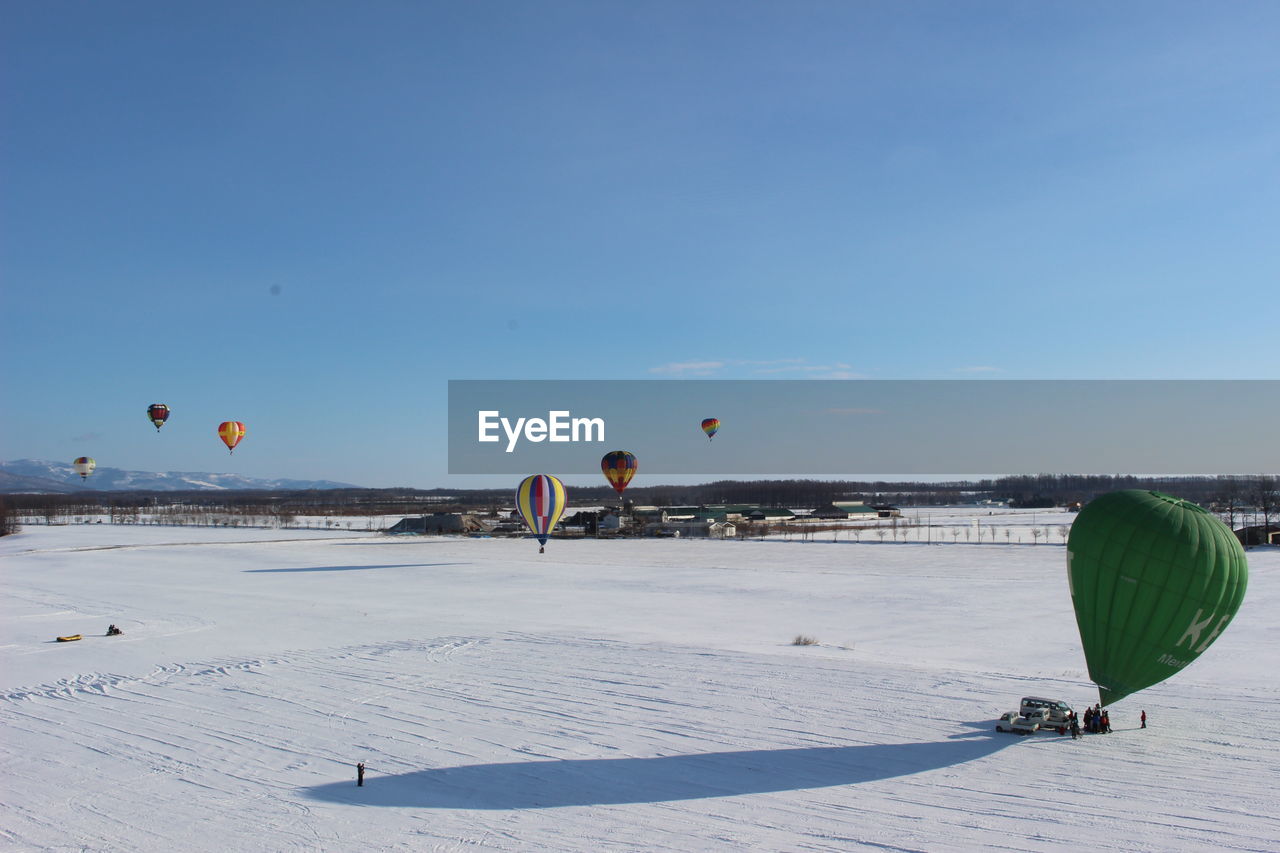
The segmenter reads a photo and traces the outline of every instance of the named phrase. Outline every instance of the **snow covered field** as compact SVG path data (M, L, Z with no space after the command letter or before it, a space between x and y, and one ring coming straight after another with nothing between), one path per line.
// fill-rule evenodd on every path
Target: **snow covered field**
M1280 550L1250 552L1251 585L1238 618L1215 645L1184 673L1112 707L1113 734L1085 738L997 735L992 721L1028 694L1062 697L1080 708L1097 700L1084 671L1057 534L1037 545L876 541L553 541L542 558L530 541L405 537L314 531L82 525L31 528L0 541L0 847L19 850L851 850L1280 850L1280 734L1271 719L1280 698ZM355 787L355 762L368 766L366 786ZM79 643L55 644L55 635L85 633ZM817 638L816 646L791 646L798 633ZM101 636L110 622L125 629L122 638Z

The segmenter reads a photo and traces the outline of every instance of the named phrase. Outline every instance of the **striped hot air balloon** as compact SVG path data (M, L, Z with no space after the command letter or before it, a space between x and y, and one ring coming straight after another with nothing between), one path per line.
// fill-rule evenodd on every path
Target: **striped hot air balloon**
M714 437L720 426L720 421L716 418L706 418L701 423L701 428L710 440Z
M149 406L147 410L148 417L156 428L158 432L170 416L170 412L168 405L156 403Z
M220 438L228 447L230 453L233 453L234 449L240 442L246 433L244 422L232 421L220 423L217 433Z
M601 461L602 472L612 487L621 495L637 471L637 458L629 451L616 450L605 455Z
M82 481L87 479L87 476L93 472L96 466L96 462L92 457L83 456L75 459L73 463L73 470L82 477Z
M554 476L543 474L536 474L523 479L516 492L516 509L523 520L540 543L540 554L545 545L548 537L563 513L566 505L566 493L562 482Z

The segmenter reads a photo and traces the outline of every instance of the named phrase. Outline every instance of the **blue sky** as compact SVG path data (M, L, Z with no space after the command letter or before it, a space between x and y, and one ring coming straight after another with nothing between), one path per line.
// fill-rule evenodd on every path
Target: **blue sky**
M201 470L424 487L479 482L446 475L447 379L840 378L1277 378L1280 194L1280 6L1274 3L545 2L8 3L0 39L0 273L4 411L0 459L94 456L102 466L157 470ZM249 435L231 458L213 433L224 419L245 420ZM158 436L143 417L149 402L169 403L174 417Z

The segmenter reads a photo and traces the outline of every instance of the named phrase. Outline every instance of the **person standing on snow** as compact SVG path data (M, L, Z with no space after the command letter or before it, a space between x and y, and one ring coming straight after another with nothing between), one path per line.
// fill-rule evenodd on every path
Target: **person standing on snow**
M1140 728L1145 729L1146 725L1147 716L1144 709L1141 711L1140 720L1141 723Z

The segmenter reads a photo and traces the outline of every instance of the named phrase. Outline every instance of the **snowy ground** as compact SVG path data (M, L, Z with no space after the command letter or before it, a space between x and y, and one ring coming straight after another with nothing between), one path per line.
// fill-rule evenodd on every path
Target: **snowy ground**
M1028 693L1093 703L1065 584L1064 551L1056 535L1038 545L875 541L556 541L541 558L528 540L393 538L362 533L75 525L31 528L0 540L0 847L21 850L851 850L1280 850L1275 788L1280 776L1280 734L1264 722L1278 705L1280 550L1251 551L1251 586L1239 616L1214 647L1181 675L1113 707L1114 734L1082 739L996 735L992 720ZM369 766L366 786L354 786L356 761ZM790 646L797 633L816 637L817 646ZM54 636L79 632L84 641L58 645ZM125 636L100 636L113 621ZM1141 708L1152 727L1136 729Z

